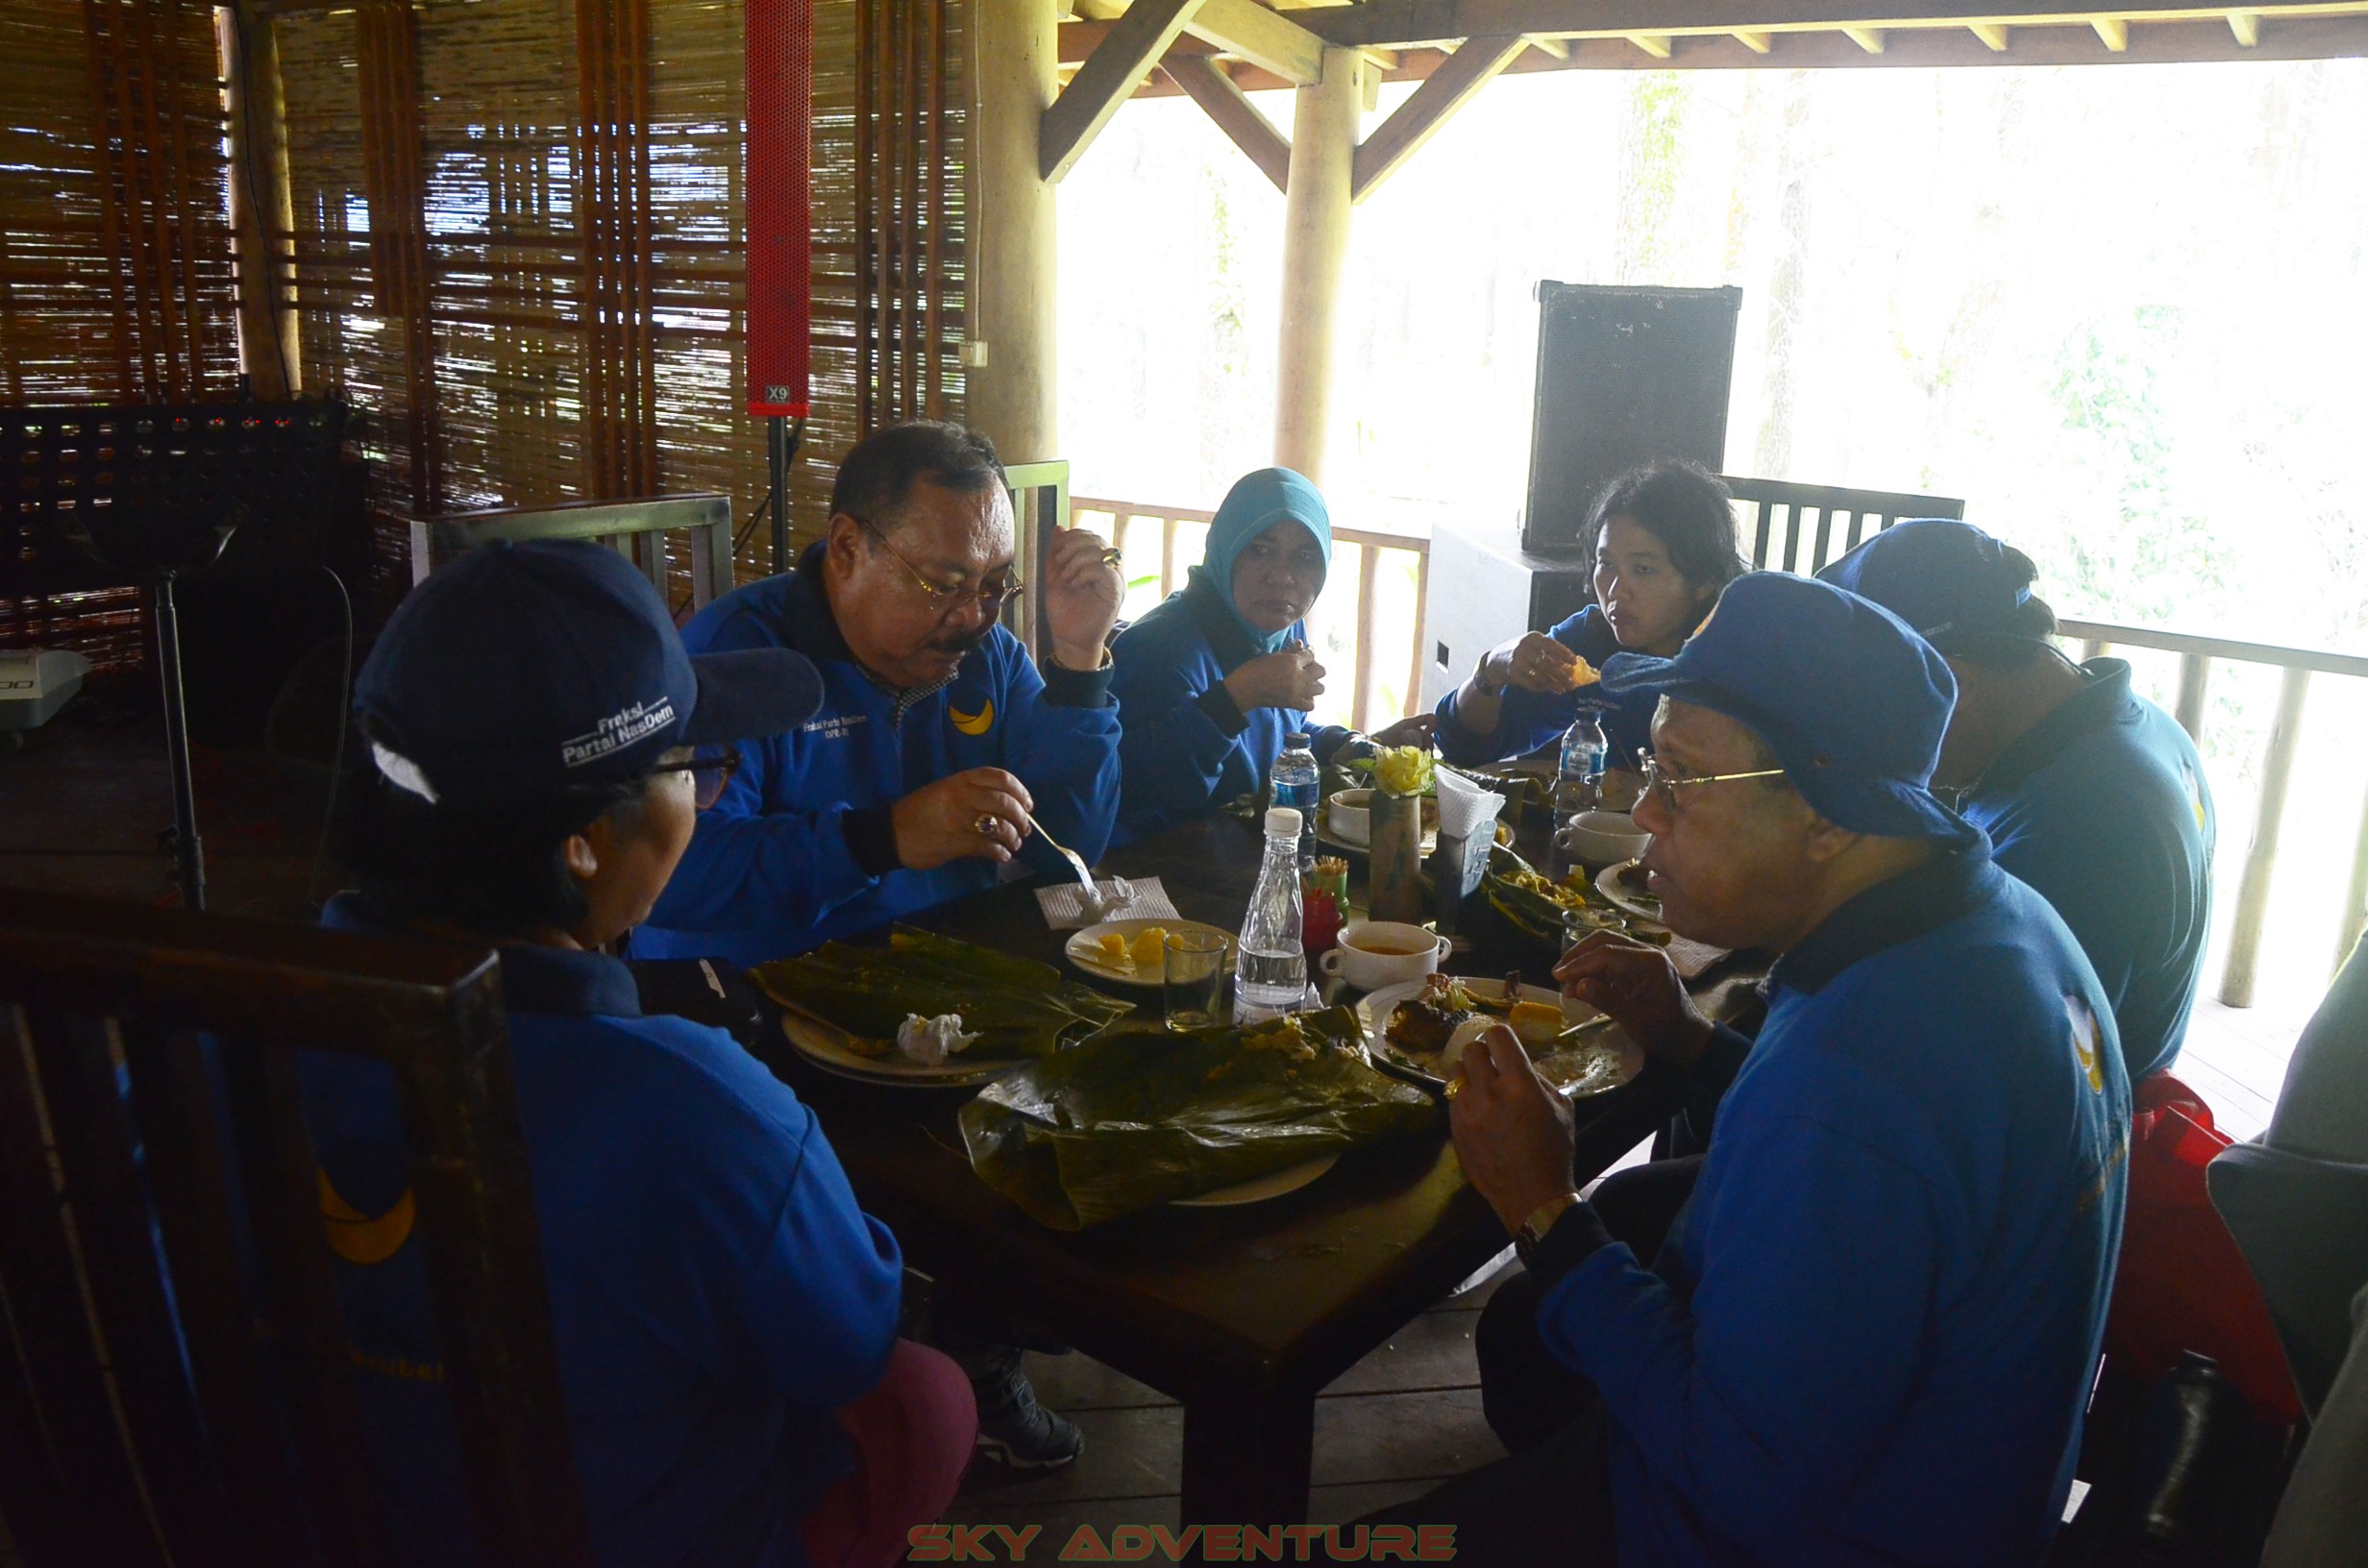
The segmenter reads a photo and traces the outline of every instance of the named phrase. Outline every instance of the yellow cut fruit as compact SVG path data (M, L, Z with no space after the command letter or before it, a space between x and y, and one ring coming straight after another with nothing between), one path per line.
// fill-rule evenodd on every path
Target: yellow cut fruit
M1164 969L1164 943L1168 934L1164 927L1153 925L1143 930L1132 940L1131 954L1134 963L1140 969Z
M1510 1011L1508 1021L1526 1045L1537 1046L1548 1043L1557 1038L1567 1025L1561 1008L1553 1004L1523 1000L1516 1002Z
M1125 938L1122 933L1106 932L1098 939L1098 956L1105 965L1131 973L1137 967Z
M1566 677L1566 691L1575 691L1587 685L1598 683L1601 678L1600 673L1585 657L1574 657L1574 663Z

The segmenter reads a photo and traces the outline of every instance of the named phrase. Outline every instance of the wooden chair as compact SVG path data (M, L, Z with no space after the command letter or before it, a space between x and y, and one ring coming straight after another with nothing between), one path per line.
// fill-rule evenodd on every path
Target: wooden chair
M1752 509L1755 525L1751 558L1754 567L1813 574L1860 544L1868 532L1879 531L1903 519L1940 518L1962 521L1965 503L1961 499L1851 489L1729 476L1722 478L1737 502ZM1773 552L1779 512L1783 529L1781 566ZM1798 564L1805 539L1811 543L1808 565ZM1838 529L1845 535L1839 550L1833 548Z
M576 539L604 543L629 556L663 594L668 586L667 534L678 530L688 534L693 609L732 591L735 582L730 498L712 492L674 496L613 502L586 502L545 507L463 511L412 520L410 527L411 570L414 586L457 552L497 540Z
M31 1568L384 1563L386 1557L299 1096L295 1046L368 1056L393 1067L412 1155L412 1183L479 1548L486 1563L555 1565L592 1561L559 1384L495 960L489 955L96 900L0 890L0 1513ZM244 1267L234 1205L243 1199L259 1267Z

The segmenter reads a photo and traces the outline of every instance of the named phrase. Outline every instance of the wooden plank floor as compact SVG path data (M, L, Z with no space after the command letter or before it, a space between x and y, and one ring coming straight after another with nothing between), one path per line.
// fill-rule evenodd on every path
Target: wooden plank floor
M1504 1455L1482 1416L1471 1331L1497 1280L1492 1281L1431 1310L1336 1381L1318 1400L1310 1523L1336 1524L1419 1495L1440 1482ZM1090 1524L1105 1535L1114 1525L1177 1526L1182 1412L1176 1403L1088 1358L1030 1356L1028 1369L1041 1398L1074 1420L1086 1433L1087 1450L1074 1466L1044 1477L1017 1476L982 1461L945 1518L951 1524L1043 1525L1046 1544L1065 1542L1079 1524Z

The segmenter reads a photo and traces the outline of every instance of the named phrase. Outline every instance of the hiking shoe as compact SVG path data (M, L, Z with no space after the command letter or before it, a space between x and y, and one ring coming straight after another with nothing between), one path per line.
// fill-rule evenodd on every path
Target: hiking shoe
M980 1397L977 1449L1003 1465L1016 1470L1039 1471L1063 1467L1076 1460L1085 1444L1080 1429L1061 1415L1042 1406L1024 1375L1014 1370L992 1390L974 1384Z

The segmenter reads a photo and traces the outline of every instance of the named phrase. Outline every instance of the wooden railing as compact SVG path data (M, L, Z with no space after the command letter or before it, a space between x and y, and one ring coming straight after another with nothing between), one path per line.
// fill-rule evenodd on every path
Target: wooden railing
M1402 667L1407 674L1401 713L1381 715L1382 723L1420 711L1424 605L1427 594L1429 541L1421 537L1379 533L1335 526L1331 532L1336 546L1355 546L1358 552L1349 722L1358 731L1372 728L1377 672ZM1159 594L1164 598L1182 584L1192 560L1178 561L1177 539L1179 523L1209 524L1215 513L1203 510L1079 496L1069 501L1072 525L1093 527L1122 551L1138 528L1157 527L1160 539ZM1394 551L1414 556L1417 575L1415 621L1401 629L1375 625L1376 582L1384 554Z
M2224 1004L2234 1007L2252 1006L2257 960L2292 767L2299 747L2305 700L2313 673L2368 679L2368 657L2077 619L2060 622L2060 635L2083 642L2083 657L2094 657L2116 646L2170 650L2181 657L2176 718L2200 747L2206 693L2214 660L2275 666L2282 671L2279 702L2267 743L2254 831L2238 887L2230 942L2218 994ZM2361 820L2333 955L2338 966L2350 953L2368 919L2368 796L2364 796Z

